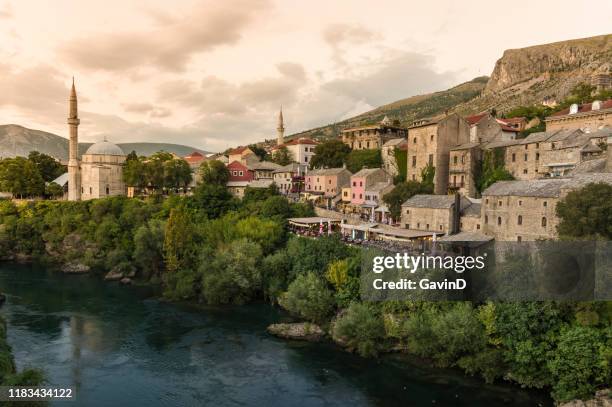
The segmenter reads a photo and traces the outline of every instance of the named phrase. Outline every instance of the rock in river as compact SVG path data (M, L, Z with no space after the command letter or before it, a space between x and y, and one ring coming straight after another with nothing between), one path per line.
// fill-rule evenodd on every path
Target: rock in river
M313 342L320 341L324 335L323 330L317 325L312 323L304 322L302 323L281 323L268 326L267 331L271 334L282 338L309 341Z
M105 275L104 280L107 281L118 281L123 279L124 277L123 272L115 270L111 270Z
M81 274L89 272L90 269L89 266L76 262L70 262L63 265L62 270L64 273L71 274Z

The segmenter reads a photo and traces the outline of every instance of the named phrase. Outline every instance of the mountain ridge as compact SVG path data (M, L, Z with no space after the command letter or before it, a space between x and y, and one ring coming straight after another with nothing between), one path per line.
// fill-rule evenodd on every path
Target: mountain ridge
M19 156L27 156L30 151L38 151L49 155L61 160L68 160L68 139L52 133L29 128L16 124L0 125L0 158ZM127 155L133 150L139 155L147 156L161 150L184 156L196 151L205 154L210 154L208 151L189 146L179 144L167 143L136 142L132 143L117 143ZM92 143L79 143L79 155L82 155Z

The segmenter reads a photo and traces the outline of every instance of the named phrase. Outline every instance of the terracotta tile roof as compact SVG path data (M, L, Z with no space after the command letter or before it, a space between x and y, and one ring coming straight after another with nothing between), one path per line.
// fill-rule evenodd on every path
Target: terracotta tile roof
M280 145L278 145L272 148L273 151L282 147L285 147L293 145L316 145L320 144L316 141L309 138L297 138L289 141Z
M578 113L587 113L592 111L592 103L589 103L585 104L579 105L577 114ZM601 105L599 110L602 110L612 108L612 99L608 99L610 100L603 101L602 100ZM568 115L571 108L567 108L562 110L551 115L550 117L554 117Z
M519 124L523 122L527 122L527 119L524 117L515 117L513 118L508 118L498 119L510 124Z
M500 126L503 131L517 132L521 131L519 129L509 126L505 120L497 119L496 118L497 123L501 125Z
M204 155L196 151L195 151L190 154L182 158L190 164L196 164L205 159Z
M228 154L232 155L235 154L240 154L249 148L245 146L240 146L230 151Z
M488 113L484 112L486 113L482 113L466 117L465 119L468 123L470 125L474 125L476 124L485 117Z

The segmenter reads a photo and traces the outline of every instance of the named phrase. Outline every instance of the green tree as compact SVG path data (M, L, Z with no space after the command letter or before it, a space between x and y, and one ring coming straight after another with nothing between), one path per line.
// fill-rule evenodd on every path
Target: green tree
M331 139L318 144L315 148L315 153L311 160L310 165L310 169L321 168L337 168L342 167L348 155L351 151L350 147L345 144L339 139Z
M127 186L136 187L143 187L147 185L147 176L145 163L137 157L126 161L124 165L122 174L123 180Z
M42 177L45 182L49 182L54 180L61 175L67 171L66 166L61 164L61 163L50 156L36 151L31 151L28 156L28 160L32 162L35 165Z
M360 355L364 357L369 357L376 356L381 349L385 338L385 332L384 323L379 313L373 306L362 303L352 303L346 311L335 323L333 329L333 337L346 344L348 348L354 350Z
M263 254L259 245L246 239L234 240L230 245L221 248L211 261L203 261L199 271L203 277L202 281L204 298L208 304L226 304L230 303L241 304L251 300L262 287L262 275L260 263Z
M56 183L55 182L51 182L45 186L45 195L53 199L56 199L62 196L63 196L64 191L62 187Z
M238 203L237 199L229 192L225 186L212 184L203 184L195 188L191 203L193 207L203 215L209 219L214 219L220 217L225 213L237 207Z
M45 189L45 183L35 163L23 157L14 157L0 160L0 189L11 193L15 196L20 198L27 197L32 197L43 196Z
M492 185L497 181L514 180L514 177L504 168L504 150L500 148L496 148L492 150L484 152L484 158L478 165L475 177L476 189L481 193L487 188Z
M276 150L272 155L271 161L277 164L285 166L292 163L295 159L292 152L287 149L289 148L283 146Z
M172 158L174 159L167 160L163 162L163 186L172 190L177 190L181 188L186 188L192 180L191 168L187 162L180 158Z
M292 313L310 321L319 323L324 322L333 310L334 302L331 290L328 289L325 282L314 273L310 272L308 273L299 275L289 286L286 293L284 293L279 302L281 306Z
M432 193L433 189L419 182L413 181L408 181L396 185L393 190L383 196L383 200L388 207L392 217L397 220L399 220L401 216L401 205L407 200L413 196L419 194Z
M264 161L268 158L268 154L266 150L262 147L256 144L252 144L247 147L262 161Z
M206 160L201 163L199 170L201 178L203 184L220 185L225 186L228 181L230 176L229 171L225 165L221 161L215 160Z
M139 227L134 234L134 259L139 266L143 273L144 277L149 278L153 276L160 276L163 268L164 252L165 221L157 219L151 219L145 224Z
M166 270L171 273L184 269L190 269L194 266L197 250L197 240L196 231L193 222L192 215L189 210L182 206L171 210L165 229L164 243L163 247Z
M383 164L381 154L381 150L377 149L365 149L363 150L354 150L350 152L346 158L346 164L347 168L350 172L355 173L366 167L369 168L381 168Z
M573 238L594 238L612 240L612 185L604 183L591 183L580 189L572 191L556 205L556 213L560 220L557 228L560 235Z

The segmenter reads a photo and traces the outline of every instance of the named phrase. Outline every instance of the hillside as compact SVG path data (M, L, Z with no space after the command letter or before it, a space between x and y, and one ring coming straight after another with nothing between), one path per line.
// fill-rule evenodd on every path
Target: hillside
M444 91L415 96L393 102L349 119L292 135L292 137L309 137L322 138L334 136L343 128L372 123L379 121L386 115L392 120L399 120L403 126L409 126L413 120L439 116L447 111L467 115L495 108L499 114L518 106L540 103L545 99L562 100L577 83L590 82L592 75L612 72L612 34L587 38L571 40L517 49L506 50L496 64L490 77L479 77Z
M27 156L29 152L35 150L66 161L68 157L68 139L54 134L38 130L29 129L18 125L11 124L7 125L0 125L0 157ZM183 145L163 143L117 143L127 155L134 149L138 155L149 155L162 150L184 156L194 151L198 151L206 155L209 152L192 147ZM92 143L79 143L79 155L83 154Z

